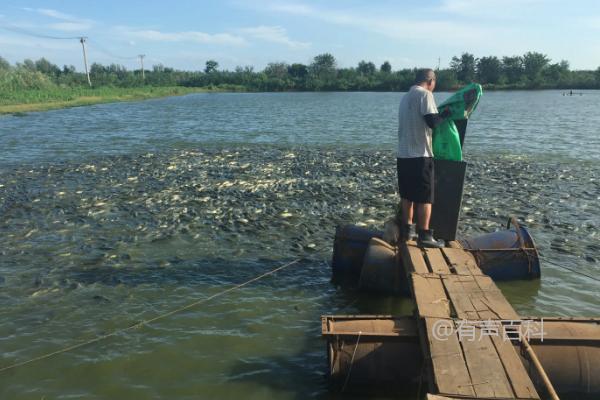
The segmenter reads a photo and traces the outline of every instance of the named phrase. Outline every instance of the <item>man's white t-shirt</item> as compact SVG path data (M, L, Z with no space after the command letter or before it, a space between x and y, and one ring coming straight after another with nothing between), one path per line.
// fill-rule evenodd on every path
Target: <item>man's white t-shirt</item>
M397 153L397 158L433 157L432 144L432 130L426 123L424 116L428 114L436 114L438 112L432 92L429 91L418 85L414 85L410 89L401 99L399 110L398 146Z

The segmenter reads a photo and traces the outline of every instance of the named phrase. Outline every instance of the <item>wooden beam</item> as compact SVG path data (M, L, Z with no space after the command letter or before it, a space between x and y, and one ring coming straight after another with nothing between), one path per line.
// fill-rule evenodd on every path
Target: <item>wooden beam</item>
M426 273L430 272L428 269L421 250L419 247L417 247L415 242L408 242L400 244L400 249L402 256L403 261L407 274L407 275L413 272L422 273Z
M496 397L505 398L512 398L514 395L503 365L489 336L481 334L481 328L471 324L470 328L473 328L474 337L463 337L459 336L460 343L463 349L466 362L471 378L474 390L478 397L485 397L492 398Z
M505 340L503 336L490 336L507 374L516 397L520 399L539 399L539 396L532 381L531 380L511 341Z
M441 280L439 276L432 274L422 274L412 273L411 277L414 294L418 312L420 317L425 317L450 318L450 307L448 299Z
M443 275L442 281L459 319L478 320L494 319L511 320L519 320L518 315L489 277L485 276Z
M438 392L450 394L471 396L475 395L470 377L459 341L454 331L454 323L452 320L435 318L426 318L425 323L427 332L428 346L430 352L435 380ZM448 329L452 330L453 334L446 336L441 340L437 339L433 334L434 330L441 325L446 324Z
M440 249L434 248L426 248L425 251L426 260L429 266L429 268L433 273L442 274L452 274L445 258L442 253Z
M450 264L455 270L457 274L466 275L482 275L483 273L479 268L474 257L471 253L466 251L462 249L450 248L443 248L442 251L448 260Z

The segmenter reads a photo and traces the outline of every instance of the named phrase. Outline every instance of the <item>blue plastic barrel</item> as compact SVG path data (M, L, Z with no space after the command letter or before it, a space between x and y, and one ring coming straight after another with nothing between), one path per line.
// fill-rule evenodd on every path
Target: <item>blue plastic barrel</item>
M508 220L507 229L460 241L464 248L471 250L481 270L495 280L539 279L541 274L540 268L539 255L533 239L525 227L520 226L514 217Z
M356 283L357 285L360 276L364 258L366 252L371 238L382 238L383 232L371 230L353 225L337 226L335 237L332 264L332 281L337 282Z

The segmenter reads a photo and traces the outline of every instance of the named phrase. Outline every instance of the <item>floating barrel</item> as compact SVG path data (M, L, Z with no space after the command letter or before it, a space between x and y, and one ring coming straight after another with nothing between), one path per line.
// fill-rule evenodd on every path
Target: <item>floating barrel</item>
M370 316L322 316L322 334L327 340L327 347L329 366L329 375L331 384L343 390L348 388L355 390L372 392L374 388L397 391L408 383L415 383L420 378L422 367L422 359L414 317Z
M539 255L533 240L527 229L519 225L515 218L510 218L507 224L507 229L487 234L474 238L460 241L464 248L472 251L480 269L495 281L523 279L540 279L540 268Z
M359 281L359 288L363 290L375 292L382 294L409 294L408 284L403 270L400 264L396 248L383 240L376 238L371 238L367 251L364 258Z
M332 265L332 281L337 282L352 282L357 283L360 276L364 258L366 252L371 238L377 238L381 239L383 235L381 231L376 231L352 225L346 225L341 227L336 227Z
M327 341L330 380L334 386L371 393L382 387L394 391L400 386L406 386L417 382L422 371L423 356L420 347L416 321L413 317L381 316L322 316L322 335ZM543 337L532 337L529 342L558 394L576 394L581 399L599 399L600 393L600 318L549 318L523 317L522 321L543 321ZM543 392L543 385L529 359L523 354L522 360L539 392ZM516 349L519 353L519 342L515 341Z
M588 394L592 398L597 399L600 394L600 319L588 318L544 318L537 321L543 321L543 337L530 340L531 345L536 355L557 392L561 394L571 393ZM534 371L529 360L523 358L524 363L530 371ZM534 373L534 381L535 385L541 385L541 378Z

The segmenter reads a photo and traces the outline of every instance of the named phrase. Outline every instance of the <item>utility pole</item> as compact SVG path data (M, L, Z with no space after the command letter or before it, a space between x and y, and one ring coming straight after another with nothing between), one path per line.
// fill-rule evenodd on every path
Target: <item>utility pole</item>
M437 71L441 70L440 69L441 59L442 58L438 57L438 60Z
M142 80L145 80L144 67L143 60L145 56L145 54L141 54L137 56L140 58L141 68L142 76Z
M80 42L82 45L83 50L84 64L87 78L89 86L92 87L92 83L91 82L89 73L88 68L87 59L86 55L85 42L87 39L87 37L80 37Z

